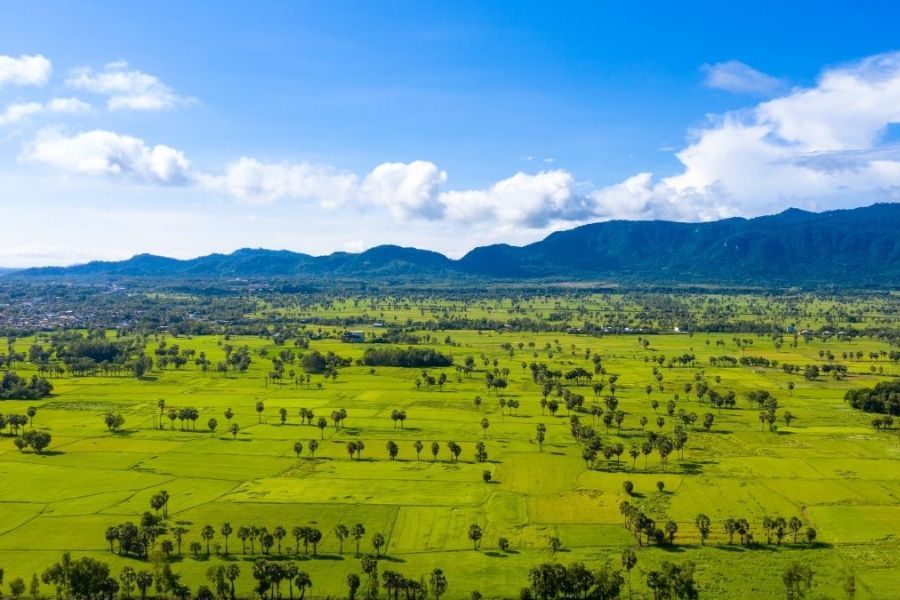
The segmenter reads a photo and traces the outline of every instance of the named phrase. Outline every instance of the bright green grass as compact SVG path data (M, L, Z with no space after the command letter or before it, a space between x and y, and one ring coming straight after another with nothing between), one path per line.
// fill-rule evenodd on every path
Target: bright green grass
M658 520L672 519L679 524L677 549L642 548L631 580L635 590L645 590L643 574L662 560L695 560L705 597L757 598L781 596L780 572L792 561L808 562L816 570L816 590L836 596L846 575L856 575L860 598L891 598L900 581L900 451L896 432L873 432L868 415L850 410L841 400L845 390L881 380L869 370L873 364L884 368L884 377L900 374L896 364L850 360L848 380L807 382L776 369L708 368L709 355L742 355L729 335L659 335L644 352L633 335L594 338L572 335L451 331L432 333L440 341L449 335L458 346L437 346L457 358L483 355L510 370L510 385L503 396L520 400L518 416L501 416L497 396L486 392L481 371L460 382L451 368L444 390L417 390L414 382L420 370L345 368L335 383L314 375L312 386L265 386L269 362L258 350L278 351L267 339L230 338L232 346L248 345L256 354L249 373L227 377L195 369L155 371L145 380L100 377L55 379L55 396L40 402L5 401L0 408L6 415L37 405L36 427L50 431L55 441L45 456L17 452L8 436L0 440L0 559L8 580L41 572L65 551L94 556L119 567L145 565L109 554L103 530L149 510L149 496L164 488L171 495L170 518L191 529L175 568L192 588L205 582L205 569L223 558L189 557L187 548L205 524L284 526L315 525L325 533L318 560L298 559L312 576L316 596L343 595L345 574L361 571L349 539L342 557L332 530L337 523L365 523L364 551L370 551L371 533L385 534L389 559L383 566L416 578L439 566L448 574L451 598L463 598L477 588L488 598L516 595L532 565L542 561L614 561L633 541L621 525L622 481L635 483L636 501ZM570 437L564 408L554 417L541 414L539 391L520 362L545 361L564 369L592 365L583 358L587 348L602 355L607 372L619 375L617 396L627 416L621 432L595 425L604 438L626 444L642 439L638 417L656 418L643 388L652 378L645 355L695 353L712 388L738 392L738 410L720 412L683 395L682 384L694 381L695 368L662 368L666 391L651 394L663 405L677 391L686 410L717 415L712 432L691 432L683 462L673 455L668 472L662 472L655 454L632 473L630 460L588 471ZM729 516L749 518L760 541L762 516L799 516L818 530L820 544L814 548L787 545L750 551L728 545L720 521ZM887 349L879 341L788 343L777 353L769 339L743 334L755 342L746 352L800 365L819 361L818 351L867 352ZM745 392L761 388L772 391L797 420L777 433L762 432ZM154 427L159 397L172 407L195 406L202 412L196 432ZM298 424L301 406L327 417L334 408L348 409L346 428L336 432ZM222 359L222 337L167 338L167 343L204 351L214 361ZM240 592L251 593L251 560L234 534L229 541L230 559L241 563ZM311 347L358 358L366 347L322 339ZM714 520L713 538L702 548L692 523L698 511ZM126 417L125 432L112 436L104 427L101 416L112 409ZM483 416L491 420L486 439L489 463L473 461ZM292 443L321 440L315 459L293 456ZM419 307L375 307L368 312L412 319ZM472 522L485 530L482 551L473 551L465 533ZM362 461L349 460L344 446L355 438L366 441ZM231 407L242 430L235 442L226 431L225 409ZM509 307L479 305L467 309L482 316L508 314ZM549 427L543 453L532 439L538 422ZM500 345L534 342L538 358L526 347L510 357ZM553 557L546 545L551 534L561 538L567 550ZM391 410L404 408L409 416L403 429L393 427ZM461 461L449 463L448 439L463 445ZM389 462L385 449L388 439L400 444L400 459ZM509 537L517 553L495 551L498 536ZM558 307L536 299L526 311L549 312ZM341 304L322 309L333 316L360 308ZM541 348L557 340L563 350L550 357ZM419 438L427 445L418 462L411 444ZM431 461L430 441L442 443L437 462ZM205 432L209 416L219 420L218 433ZM288 424L279 424L278 408L289 409ZM496 483L482 483L484 469L491 470ZM257 399L266 404L261 418L253 409ZM591 402L594 394L587 386L579 391ZM471 401L478 394L485 400L480 410ZM658 480L665 482L665 494L655 491ZM19 339L16 347L25 349L32 341Z

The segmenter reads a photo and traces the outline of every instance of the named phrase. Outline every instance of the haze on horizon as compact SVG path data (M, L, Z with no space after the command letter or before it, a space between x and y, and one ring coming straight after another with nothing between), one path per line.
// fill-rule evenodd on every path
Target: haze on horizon
M63 265L95 259L118 259L145 252L183 258L253 246L318 254L359 250L385 243L431 249L456 258L475 246L498 242L521 244L588 222L612 219L704 220L775 213L790 207L824 210L898 201L900 184L900 54L895 33L900 7L827 4L815 10L764 2L751 14L711 2L688 13L678 6L613 7L574 2L552 11L541 2L499 6L402 2L385 5L280 2L209 7L169 2L148 5L90 2L75 5L10 1L0 22L0 200L7 225L0 243L0 267Z

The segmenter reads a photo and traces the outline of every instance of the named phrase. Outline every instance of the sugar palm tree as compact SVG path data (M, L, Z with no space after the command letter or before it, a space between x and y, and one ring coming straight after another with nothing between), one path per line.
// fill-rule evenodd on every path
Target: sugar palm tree
M220 532L224 538L225 542L224 547L225 555L228 556L228 537L232 534L233 530L229 522L224 522L220 529Z
M344 539L348 537L350 533L348 528L342 524L338 524L335 528L334 532L336 537L339 541L339 553L343 555L343 543Z
M297 588L300 594L299 600L303 600L307 589L311 588L313 586L312 581L308 573L302 571L297 574L298 575L294 578L293 583Z
M201 537L206 543L206 553L208 557L210 554L210 541L214 538L215 532L214 528L210 525L205 525L201 531Z

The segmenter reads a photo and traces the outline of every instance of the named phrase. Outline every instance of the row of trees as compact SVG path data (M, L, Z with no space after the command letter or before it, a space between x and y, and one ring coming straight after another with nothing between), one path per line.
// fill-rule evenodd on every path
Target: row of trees
M624 500L620 505L620 512L624 518L624 526L634 537L639 546L652 543L673 545L678 531L678 524L671 520L666 521L661 527L639 507ZM761 523L767 544L771 545L773 540L780 546L789 533L795 545L802 542L809 544L815 543L817 532L813 527L804 527L803 521L798 517L794 516L788 519L780 516L764 516ZM759 544L751 530L751 524L747 519L728 517L722 523L723 532L729 536L729 544L733 544L736 534L739 538L741 545L749 547ZM694 522L702 545L706 542L712 531L712 521L706 514L701 513L696 516Z
M11 435L15 436L19 436L19 431L31 423L33 427L33 419L37 412L36 407L29 407L25 415L17 414L4 415L0 414L0 434L9 426Z

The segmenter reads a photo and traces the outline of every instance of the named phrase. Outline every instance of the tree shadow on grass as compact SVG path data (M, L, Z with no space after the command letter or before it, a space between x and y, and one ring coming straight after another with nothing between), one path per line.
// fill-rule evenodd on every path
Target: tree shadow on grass
M218 558L223 561L228 562L236 562L244 560L244 555L232 553L226 554L221 554Z
M689 462L679 462L678 464L684 474L694 475L699 474L703 472L703 462L697 461L691 461Z
M109 434L115 437L123 437L127 438L131 436L140 432L140 430L136 429L125 429L122 428L112 431L107 430ZM161 430L154 428L151 430L160 431L164 431L168 432L172 430Z
M507 554L501 552L495 551L487 551L483 553L486 556L496 558L508 558Z
M190 555L190 558L197 562L208 562L213 558L213 554L208 556L204 553L197 555Z
M342 561L346 559L343 555L327 554L323 554L319 553L317 557L309 557L313 560L326 561Z
M749 550L749 548L736 544L726 544L722 545L718 545L712 546L713 545L708 546L727 552L744 552Z

